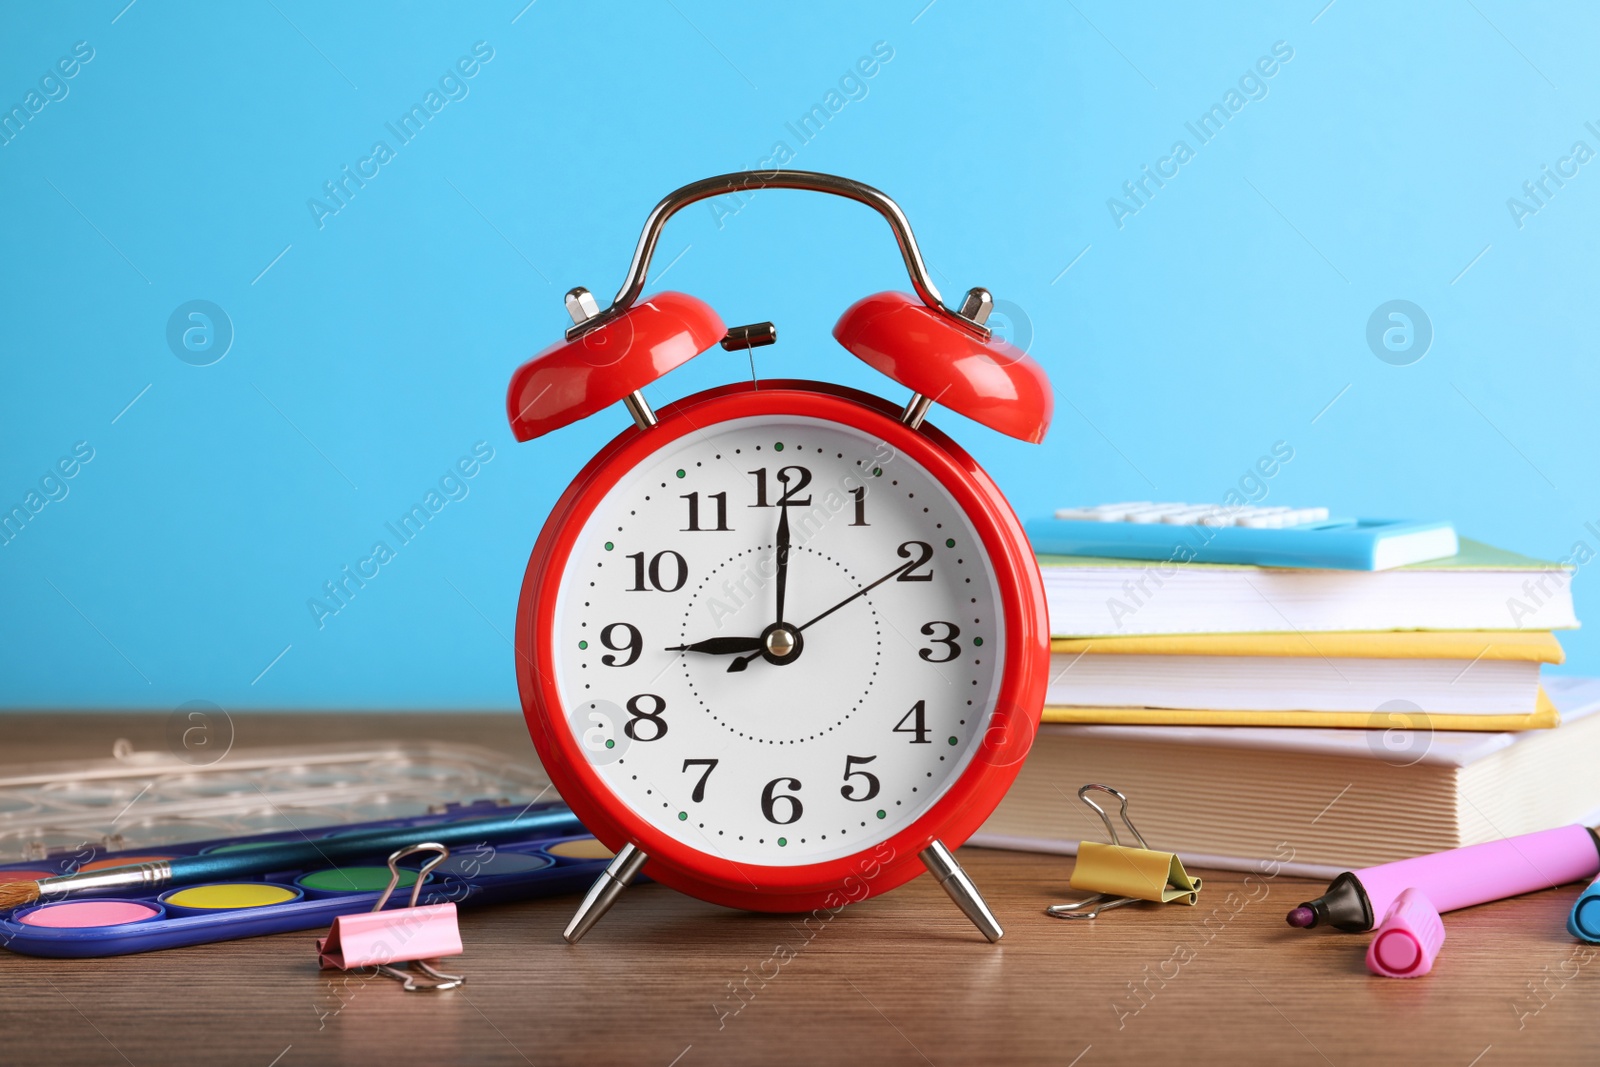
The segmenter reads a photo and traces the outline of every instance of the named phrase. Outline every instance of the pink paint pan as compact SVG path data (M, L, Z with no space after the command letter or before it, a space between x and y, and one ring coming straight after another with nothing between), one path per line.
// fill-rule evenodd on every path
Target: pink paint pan
M47 904L19 914L15 919L23 925L62 929L102 928L125 925L162 917L164 910L156 905L137 901L106 899L86 899Z

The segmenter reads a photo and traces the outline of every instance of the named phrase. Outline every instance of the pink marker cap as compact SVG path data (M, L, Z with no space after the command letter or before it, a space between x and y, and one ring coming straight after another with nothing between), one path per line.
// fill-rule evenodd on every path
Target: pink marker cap
M1418 977L1429 973L1445 939L1445 929L1439 913L1431 901L1417 888L1403 890L1386 915L1368 949L1366 960L1369 970L1376 975L1394 978Z

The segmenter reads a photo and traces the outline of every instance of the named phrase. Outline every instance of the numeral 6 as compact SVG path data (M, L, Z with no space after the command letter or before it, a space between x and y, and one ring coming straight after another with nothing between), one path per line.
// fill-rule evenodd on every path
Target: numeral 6
M797 796L783 793L775 794L775 790L780 787L798 791L801 787L801 782L795 778L780 777L769 782L763 791L761 798L761 807L763 815L768 821L778 825L788 825L797 821L803 813L803 806ZM787 818L779 819L775 811L775 806L778 801L788 802Z

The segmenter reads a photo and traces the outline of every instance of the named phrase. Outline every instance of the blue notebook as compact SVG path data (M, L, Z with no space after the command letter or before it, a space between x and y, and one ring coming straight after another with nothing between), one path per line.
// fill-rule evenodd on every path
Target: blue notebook
M1036 554L1342 570L1383 570L1453 556L1460 550L1456 532L1451 522L1332 518L1324 508L1238 508L1170 503L1129 502L1057 511L1055 518L1029 521L1025 526Z

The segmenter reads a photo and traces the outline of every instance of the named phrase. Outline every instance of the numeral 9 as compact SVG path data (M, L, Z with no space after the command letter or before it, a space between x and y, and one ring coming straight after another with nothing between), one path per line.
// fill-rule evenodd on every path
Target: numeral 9
M642 649L642 636L639 630L630 624L624 623L613 623L606 626L601 632L600 638L602 645L613 652L627 652L627 659L619 661L619 657L610 654L602 655L601 660L604 665L612 667L628 667L637 661ZM613 644L613 632L619 629L626 631L627 639L625 644Z

